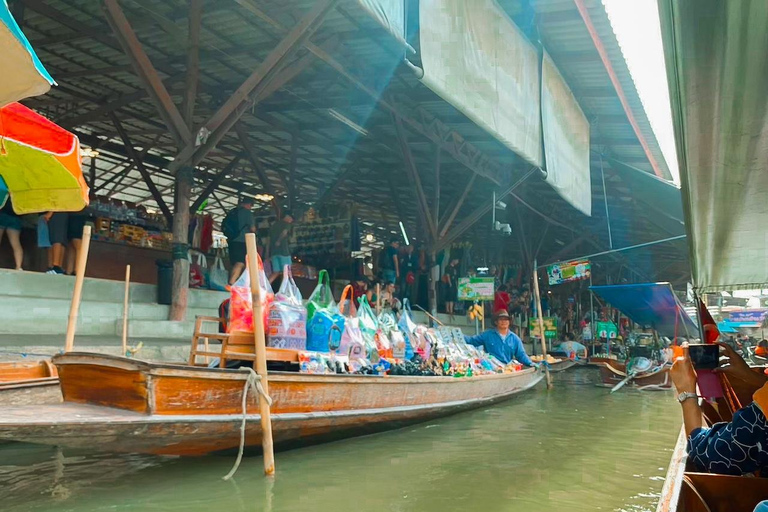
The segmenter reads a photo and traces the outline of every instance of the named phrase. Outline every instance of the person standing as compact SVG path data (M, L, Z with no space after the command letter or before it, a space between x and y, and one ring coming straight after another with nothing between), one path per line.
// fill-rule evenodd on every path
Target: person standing
M380 258L379 268L381 271L381 277L385 283L391 282L393 283L397 282L400 276L400 271L398 255L399 249L399 239L393 238L390 242L389 246L382 251Z
M6 234L13 251L14 261L16 270L22 270L23 258L23 248L21 244L20 237L22 225L21 217L14 212L10 198L8 198L5 205L0 210L0 242L2 242L3 234Z
M229 286L233 285L237 280L245 269L246 253L245 237L247 233L255 233L255 224L253 215L251 211L254 203L253 199L249 197L243 197L238 206L228 212L222 224L222 230L224 235L227 239L231 269L229 279Z
M443 276L443 280L446 286L446 302L445 300L446 307L446 311L452 318L454 314L454 306L457 299L458 291L458 266L459 260L455 258L450 260L449 264L446 268Z
M414 303L416 283L416 275L419 265L419 259L418 255L414 250L413 245L407 245L400 259L399 265L400 275L400 291L403 298L407 298Z
M51 246L48 250L48 255L49 267L46 272L48 274L56 274L61 275L65 274L63 267L66 247L68 243L68 227L69 213L65 212L49 212L44 216L48 224L49 235Z
M69 243L66 253L66 274L71 275L75 274L76 261L81 249L83 231L87 219L87 215L84 209L79 212L72 212L68 214L67 235Z
M273 282L283 271L285 265L291 265L292 261L290 252L291 226L294 220L290 212L286 211L283 215L281 220L278 220L271 225L269 232L269 252L272 269L272 274L269 282Z
M538 367L538 365L530 360L524 349L522 341L519 336L510 330L510 317L507 311L502 310L495 313L493 319L495 327L475 336L464 336L466 343L478 347L482 347L486 352L495 357L504 364L509 364L512 360L516 360L526 366L531 367Z

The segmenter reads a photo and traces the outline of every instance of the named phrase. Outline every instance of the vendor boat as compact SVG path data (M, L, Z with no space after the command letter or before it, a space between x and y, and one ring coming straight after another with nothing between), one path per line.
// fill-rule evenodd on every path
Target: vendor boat
M611 359L598 364L600 372L602 386L613 388L627 379L626 386L633 387L640 390L664 390L671 389L672 383L669 377L669 371L672 365L666 364L647 365L649 369L643 369L643 371L633 371L631 378L627 370L627 364L616 360Z
M553 373L562 372L571 368L579 364L576 360L568 359L561 359L551 364L550 362L549 371Z
M57 371L54 365L48 360L29 362L10 362L0 363L0 406L11 405L52 403L61 402L61 394L58 386L59 382Z
M0 439L94 450L176 455L199 455L238 447L240 443L243 393L250 373L238 370L152 363L115 356L71 352L52 358L60 376L63 403L38 406L5 407L0 418ZM283 372L269 372L269 394L272 399L271 416L276 447L284 447L377 432L500 402L534 386L543 378L543 373L532 368L514 372L458 378L452 377L342 375L319 375ZM261 436L257 397L252 394L247 397L245 446L260 446Z

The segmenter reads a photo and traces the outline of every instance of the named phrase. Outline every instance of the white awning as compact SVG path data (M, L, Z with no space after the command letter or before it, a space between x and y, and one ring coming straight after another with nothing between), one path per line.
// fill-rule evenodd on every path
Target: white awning
M659 0L663 36L684 202L695 287L700 292L734 289L765 288L768 282L768 67L768 1Z

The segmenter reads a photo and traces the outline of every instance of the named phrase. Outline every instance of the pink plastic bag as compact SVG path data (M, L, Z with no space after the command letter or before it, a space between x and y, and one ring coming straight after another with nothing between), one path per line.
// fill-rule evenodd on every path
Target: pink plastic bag
M230 332L240 331L245 332L254 332L254 326L252 300L252 296L250 286L250 273L247 267L246 269L237 281L231 288L231 297L228 328ZM274 294L261 264L261 258L257 257L259 268L258 272L263 312L263 320L265 332L267 332L267 320L270 308L274 298Z

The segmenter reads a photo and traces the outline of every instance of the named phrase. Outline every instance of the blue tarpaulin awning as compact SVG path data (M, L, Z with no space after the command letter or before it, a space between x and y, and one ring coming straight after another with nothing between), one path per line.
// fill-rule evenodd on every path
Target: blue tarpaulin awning
M592 291L619 310L637 324L653 328L662 335L672 338L676 335L680 336L699 337L699 328L686 312L674 293L670 283L642 283L637 284L594 286L590 287Z

